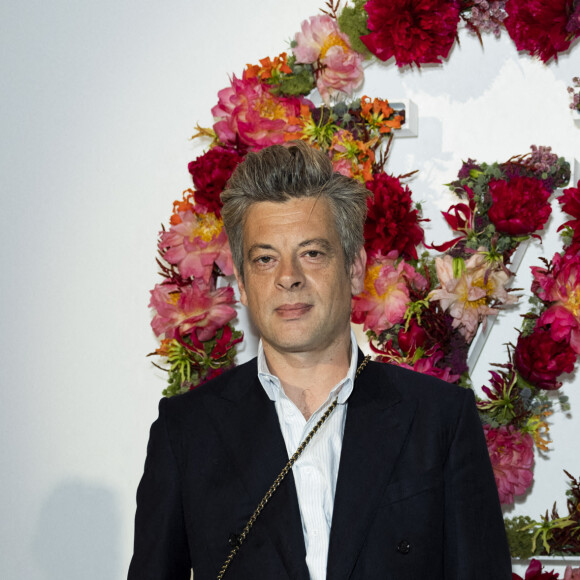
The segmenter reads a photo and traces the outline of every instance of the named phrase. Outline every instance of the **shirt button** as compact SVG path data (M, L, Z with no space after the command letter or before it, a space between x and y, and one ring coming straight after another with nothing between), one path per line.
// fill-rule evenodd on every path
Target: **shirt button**
M401 540L398 544L396 550L400 553L404 555L408 554L410 551L411 547L410 543L406 540Z

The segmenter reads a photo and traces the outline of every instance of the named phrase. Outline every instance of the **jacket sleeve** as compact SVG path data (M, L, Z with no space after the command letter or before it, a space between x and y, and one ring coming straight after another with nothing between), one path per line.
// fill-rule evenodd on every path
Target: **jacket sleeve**
M497 490L484 435L472 391L466 390L461 412L453 435L444 469L445 485L445 515L444 530L445 536L445 580L511 580L511 562Z
M159 417L151 427L144 472L137 491L137 508L135 522L134 551L128 574L128 580L190 580L191 567L182 506L181 484L178 463L172 449L166 425L167 399L162 399L159 405Z

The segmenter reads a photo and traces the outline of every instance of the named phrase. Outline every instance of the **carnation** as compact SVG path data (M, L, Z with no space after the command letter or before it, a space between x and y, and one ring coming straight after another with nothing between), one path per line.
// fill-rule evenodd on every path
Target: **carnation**
M364 7L368 15L367 26L371 33L360 38L372 54L385 62L393 56L399 68L406 65L429 63L440 63L442 59L447 57L456 36L459 19L459 1L455 0L368 0Z
M561 374L572 372L575 364L576 354L566 341L554 341L548 328L541 327L535 329L533 333L526 337L520 334L514 354L514 364L519 374L530 383L541 389L552 390L558 389L562 383L557 380Z
M205 212L212 212L219 218L221 214L221 206L220 195L237 165L244 159L236 150L216 146L193 161L189 163L188 168L192 178L195 189L195 204Z
M205 283L209 283L215 262L225 276L233 274L233 263L227 237L222 220L217 218L214 213L196 213L191 210L179 213L180 222L161 234L159 244L159 248L165 260L170 263L177 266L182 277L187 278L191 276L203 279Z
M501 504L511 504L514 500L514 496L523 494L531 484L533 479L532 467L534 462L533 445L533 439L529 433L522 433L511 425L494 428L488 425L484 425L485 436Z
M512 580L557 580L559 577L559 573L552 571L543 571L543 567L540 561L536 559L532 559L523 579L518 575L514 573L512 575Z
M151 300L149 306L156 311L151 324L153 330L158 337L162 335L166 338L180 338L195 332L199 341L205 341L214 337L218 329L224 326L236 316L236 312L232 305L235 303L233 288L226 287L213 290L201 281L197 281L187 286L180 288L175 284L158 284L151 292Z
M270 92L268 85L261 82L256 77L239 79L234 76L230 87L221 90L218 94L219 102L212 110L212 114L216 120L214 127L215 132L222 143L237 146L239 142L253 150L258 150L273 144L281 144L288 140L288 134L299 133L299 127L289 124L289 118L299 116L301 104L306 103L304 99L292 97L277 97Z
M394 249L405 259L418 259L416 246L424 241L424 232L420 224L419 212L413 208L411 192L407 186L403 186L399 179L381 172L371 181L367 181L366 186L374 195L372 199L368 198L368 215L364 230L365 240L365 247L371 257L380 252L387 253Z
M363 57L352 49L347 35L341 32L335 20L326 15L313 16L302 23L301 31L296 34L295 39L296 45L293 50L297 63L305 63L312 64L318 62L320 67L317 71L317 87L323 100L328 103L331 97L335 97L341 94L351 95L363 82L364 74L362 67Z
M569 226L572 233L571 243L566 250L566 254L576 254L580 252L580 179L575 187L569 188L564 190L562 195L558 199L563 211L573 217L574 219L567 221L558 228L559 231Z
M548 200L551 194L538 179L527 177L514 177L508 181L492 179L489 183L489 191L493 201L488 213L488 217L498 231L513 236L527 235L543 228L551 213L551 208Z
M534 56L538 56L543 62L548 62L553 57L557 59L557 54L568 49L573 39L579 35L579 30L574 31L568 30L573 10L574 0L508 0L505 7L508 16L503 22L518 51L525 51Z

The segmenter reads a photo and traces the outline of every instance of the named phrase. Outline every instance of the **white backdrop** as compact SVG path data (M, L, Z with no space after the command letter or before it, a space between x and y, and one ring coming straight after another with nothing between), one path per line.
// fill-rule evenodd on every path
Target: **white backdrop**
M240 74L246 64L282 52L304 18L316 14L322 0L220 2L129 0L74 1L4 0L0 9L2 101L1 196L1 390L0 577L10 580L117 580L125 576L131 552L136 487L142 470L149 429L165 379L144 356L157 346L149 327L148 292L157 281L155 259L157 231L170 214L171 204L190 183L186 167L203 145L188 141L196 122L210 126L210 110L231 73ZM525 57L520 59L507 35L502 39L486 38L483 50L477 40L463 33L447 64L400 74L393 65L372 67L363 91L389 99L412 98L419 107L419 138L396 141L388 168L397 175L418 168L421 173L411 185L416 197L430 207L433 220L427 237L440 241L450 236L435 213L450 202L442 184L451 180L467 157L490 162L526 152L532 143L550 145L563 157L580 159L580 129L574 126L568 108L567 84L580 73L580 48L547 67ZM564 389L572 398L572 413L554 417L554 450L539 462L531 498L515 511L538 517L556 498L564 512L565 468L580 476L580 461L575 447L580 414L579 384L571 377ZM517 315L496 325L474 374L477 386L487 379L487 361L504 362L503 342L514 338ZM557 250L554 218L543 248L533 243L521 268L521 285L529 286L529 263L532 256ZM253 342L248 340L240 361L252 356Z

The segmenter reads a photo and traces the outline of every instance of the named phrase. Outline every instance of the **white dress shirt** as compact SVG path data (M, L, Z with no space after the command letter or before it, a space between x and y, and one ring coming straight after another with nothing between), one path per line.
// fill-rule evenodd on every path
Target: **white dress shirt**
M258 347L258 377L268 397L274 402L289 458L293 454L333 400L338 396L338 405L310 442L292 468L296 486L306 550L306 560L311 580L325 580L329 543L334 501L347 409L347 402L353 388L358 356L358 349L354 334L351 329L351 357L350 366L346 376L331 391L327 399L307 421L297 407L286 395L278 378L269 372L261 340Z

